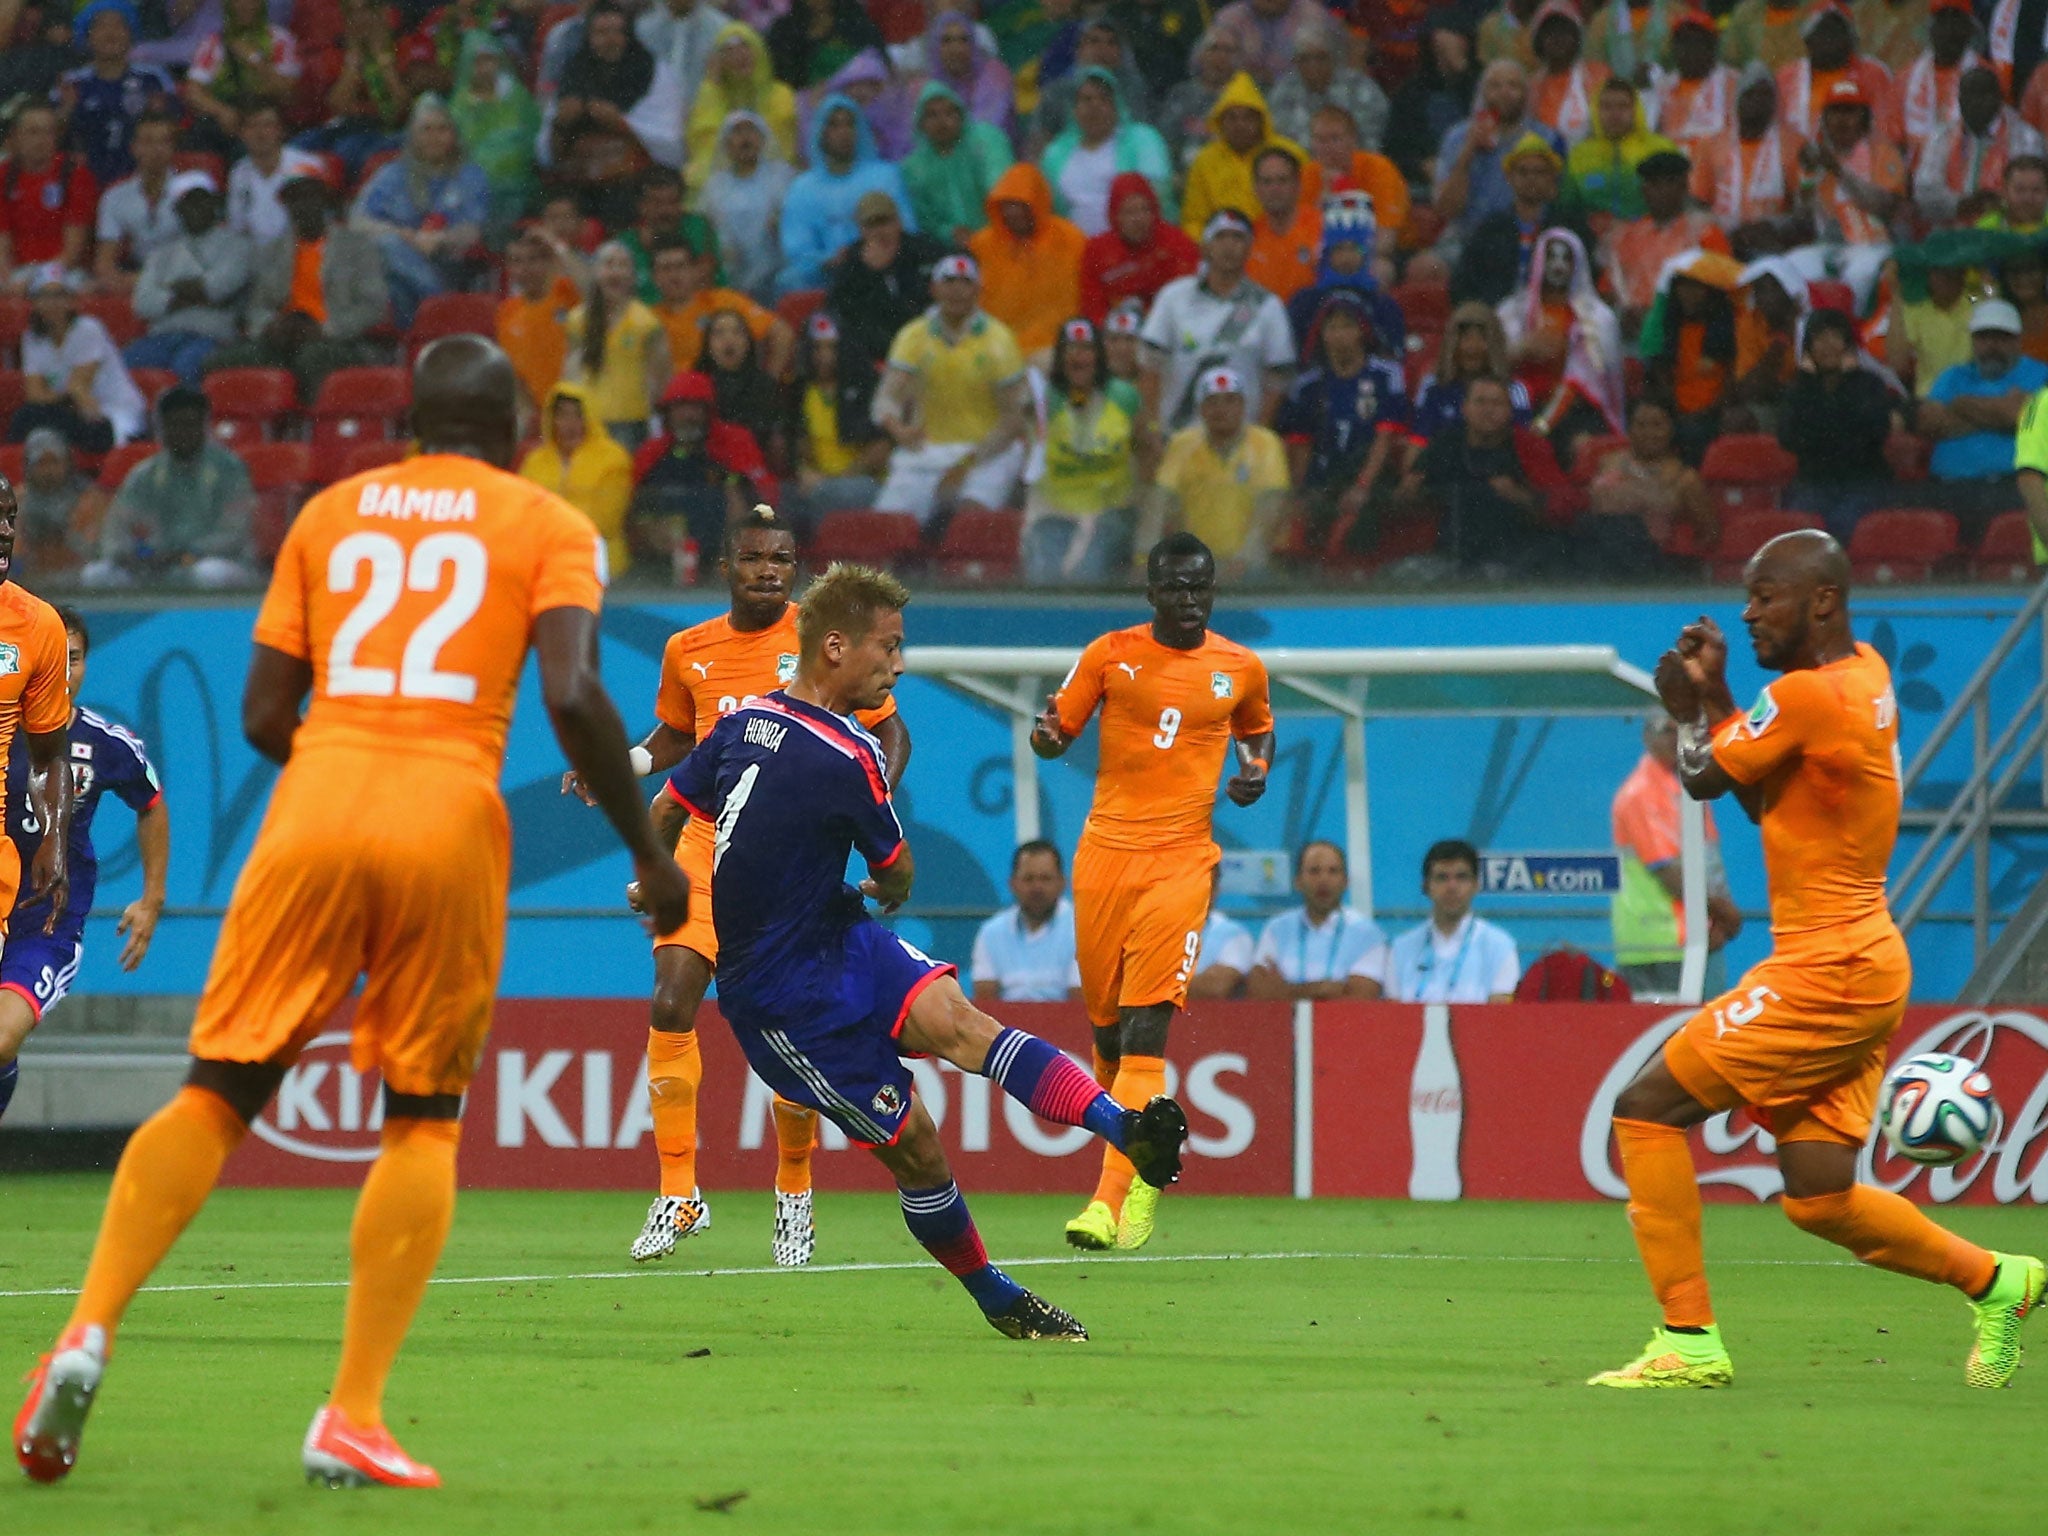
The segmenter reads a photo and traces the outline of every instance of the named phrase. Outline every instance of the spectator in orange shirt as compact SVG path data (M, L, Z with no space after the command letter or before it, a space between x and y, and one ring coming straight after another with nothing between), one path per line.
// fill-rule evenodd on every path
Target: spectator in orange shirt
M1891 144L1903 142L1904 130L1890 73L1880 62L1857 54L1853 15L1836 0L1825 0L1808 14L1801 26L1806 55L1783 66L1777 73L1782 120L1809 139L1817 138L1831 90L1844 83L1856 85L1872 116L1875 133Z
M1733 126L1724 136L1695 145L1692 196L1710 211L1735 245L1747 251L1753 248L1755 227L1780 220L1793 211L1800 179L1802 138L1778 121L1778 88L1774 77L1766 65L1752 62L1740 76Z
M1801 152L1802 165L1821 176L1801 200L1809 198L1821 246L1830 248L1831 267L1854 289L1859 306L1866 303L1890 248L1889 222L1905 197L1907 181L1906 162L1897 147L1875 129L1872 105L1859 84L1851 79L1839 79L1830 87L1819 138Z
M687 242L676 236L657 241L652 258L652 276L658 299L653 307L668 334L673 365L678 371L696 368L706 325L713 315L724 312L737 313L759 349L762 369L774 379L788 378L796 340L789 324L745 294L710 283L716 258L699 256Z
M1302 205L1301 164L1292 151L1275 146L1262 150L1254 160L1254 194L1262 210L1254 225L1254 236L1246 267L1246 276L1285 302L1317 279L1317 258L1321 240L1321 216L1316 209Z
M1308 141L1311 160L1320 174L1322 199L1350 192L1362 192L1370 198L1377 229L1373 260L1375 275L1382 283L1391 286L1395 276L1394 263L1401 233L1409 218L1411 199L1406 179L1387 156L1360 148L1357 126L1342 106L1326 105L1311 116ZM1435 256L1425 254L1414 259L1430 263L1429 274L1411 270L1409 279L1420 281L1430 274L1447 285L1450 273Z
M968 248L981 270L981 308L1009 327L1027 358L1049 354L1063 321L1080 310L1080 262L1088 240L1074 224L1053 214L1050 184L1036 165L1019 162L999 177L986 202L990 223L969 238Z
M507 250L506 267L510 291L497 310L496 337L511 361L524 391L526 411L536 413L561 377L569 348L564 317L581 299L575 287L560 271L552 246L542 235L530 232L516 237Z
M1595 101L1610 72L1604 63L1583 58L1584 27L1575 6L1568 0L1548 0L1535 16L1531 35L1540 66L1529 82L1529 114L1557 132L1569 148L1588 136L1595 127Z
M1731 296L1742 270L1731 258L1703 253L1670 276L1661 327L1656 327L1656 351L1645 355L1651 387L1674 403L1674 433L1680 454L1689 462L1698 463L1710 442L1723 431L1722 411L1733 382L1737 349L1734 305Z
M1656 294L1657 283L1667 260L1696 247L1728 254L1728 239L1708 213L1686 207L1691 164L1684 153L1668 150L1646 156L1636 170L1645 209L1643 216L1611 228L1604 244L1603 263L1625 334L1634 336Z

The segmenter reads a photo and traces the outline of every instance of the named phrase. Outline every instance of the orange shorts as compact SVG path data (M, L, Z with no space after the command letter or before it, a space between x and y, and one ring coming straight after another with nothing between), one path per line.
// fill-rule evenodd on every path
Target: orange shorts
M458 1093L467 1088L482 1052L503 954L510 861L509 822L495 783L469 770L406 757L332 749L294 758L277 783L267 815L231 898L193 1029L191 1050L200 1059L289 1064L366 976L354 1015L352 1064L359 1073L377 1068L392 1091L414 1095Z
M1085 1004L1092 1023L1101 1028L1117 1024L1122 1009L1166 1002L1184 1008L1210 902L1212 873L1221 855L1215 843L1141 852L1104 847L1084 834L1075 855L1072 881L1078 961Z
M1829 1140L1859 1145L1869 1133L1885 1068L1886 1045L1904 1015L1911 974L1905 944L1895 931L1858 953L1808 956L1774 954L1742 977L1734 989L1704 1006L1665 1044L1664 1062L1676 1080L1700 1102L1717 1111L1746 1105L1778 1141Z
M679 929L656 936L653 947L682 946L694 951L715 968L718 950L712 914L711 891L715 831L711 823L693 816L685 828L676 850L676 860L690 881L689 915Z

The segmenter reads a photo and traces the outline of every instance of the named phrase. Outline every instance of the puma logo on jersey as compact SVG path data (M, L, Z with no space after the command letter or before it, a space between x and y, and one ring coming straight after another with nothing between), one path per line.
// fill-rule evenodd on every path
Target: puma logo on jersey
M1127 673L1130 678L1134 681L1143 664L1134 665L1123 662L1116 662L1116 666Z
M707 678L714 663L708 662L692 662L688 664L698 672L701 678Z

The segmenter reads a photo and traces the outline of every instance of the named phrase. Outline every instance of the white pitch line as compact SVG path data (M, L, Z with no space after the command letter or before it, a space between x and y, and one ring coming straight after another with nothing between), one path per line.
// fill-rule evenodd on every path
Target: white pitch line
M993 1260L999 1268L1053 1267L1100 1263L1116 1265L1234 1262L1325 1261L1636 1265L1636 1258L1615 1256L1507 1255L1348 1251L1255 1252L1097 1256L1043 1256ZM434 1277L433 1286L514 1285L667 1278L694 1279L920 1271L933 1267L929 1260L699 1269L651 1266L622 1271ZM213 1293L295 1290L345 1289L350 1281L342 1279L156 1285L143 1287L146 1294ZM1719 1259L1715 1267L1860 1267L1845 1260ZM74 1296L74 1288L0 1290L0 1300Z

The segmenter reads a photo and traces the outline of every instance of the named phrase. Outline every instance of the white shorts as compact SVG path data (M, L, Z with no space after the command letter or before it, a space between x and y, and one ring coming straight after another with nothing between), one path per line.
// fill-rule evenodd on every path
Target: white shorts
M973 449L973 444L928 444L916 449L897 449L891 454L887 478L876 500L875 510L909 513L925 524L937 509L937 491L943 476ZM1025 459L1025 446L1020 441L968 471L957 498L996 510L1005 507L1018 483Z

